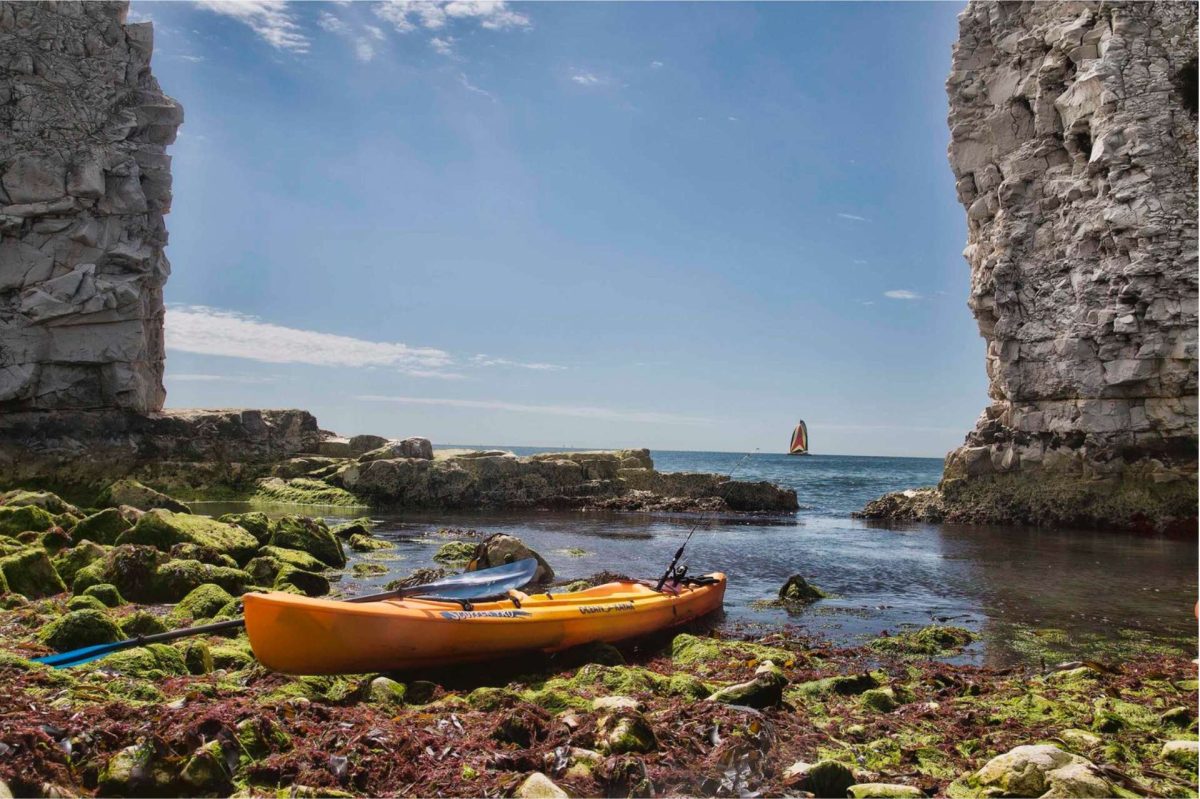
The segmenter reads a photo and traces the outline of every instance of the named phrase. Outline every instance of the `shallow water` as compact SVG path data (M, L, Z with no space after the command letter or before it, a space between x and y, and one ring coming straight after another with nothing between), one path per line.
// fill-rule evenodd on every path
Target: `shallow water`
M1110 657L1119 649L1158 647L1194 652L1196 646L1197 542L1099 533L953 525L911 525L898 530L849 518L849 513L886 491L936 483L942 465L938 459L763 455L654 452L657 469L729 473L738 464L735 479L764 479L796 489L802 508L794 519L709 518L701 520L684 559L693 573L721 570L729 576L723 626L774 628L788 624L838 644L860 643L885 631L936 622L965 626L981 637L959 660L997 665L1046 658ZM584 577L603 570L656 579L697 519L683 515L532 512L374 514L377 535L395 540L397 549L361 556L389 567L389 574L368 580L344 577L341 590L354 594L432 563L432 554L449 539L439 527L515 534L541 553L562 578ZM752 606L755 600L770 599L789 575L800 573L833 596L798 614Z

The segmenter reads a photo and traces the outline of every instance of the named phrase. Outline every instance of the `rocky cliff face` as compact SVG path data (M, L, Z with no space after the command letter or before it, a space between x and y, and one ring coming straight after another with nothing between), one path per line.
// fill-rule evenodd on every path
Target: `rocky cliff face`
M163 286L170 269L163 251L167 238L163 217L171 203L170 157L164 154L183 118L182 106L163 94L149 68L153 37L150 23L125 24L127 2L0 2L0 411L120 408L143 413L157 411L163 406Z
M967 259L972 277L969 303L985 340L991 402L962 446L948 455L943 483L944 512L950 519L1107 526L1161 526L1164 519L1195 515L1197 440L1197 147L1196 126L1197 10L1195 4L1162 2L970 2L962 15L948 84L950 137L949 160L968 219Z

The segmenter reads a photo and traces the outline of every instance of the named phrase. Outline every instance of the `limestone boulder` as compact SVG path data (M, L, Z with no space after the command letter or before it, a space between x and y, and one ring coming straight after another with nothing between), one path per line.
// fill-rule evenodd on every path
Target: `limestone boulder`
M997 796L1020 797L1107 797L1116 795L1114 787L1103 778L1092 763L1083 757L1066 752L1050 744L1019 746L1007 753L994 757L975 773L954 782L947 791L951 797L986 797Z
M151 511L143 515L132 528L119 535L115 543L150 545L168 553L177 544L190 544L204 547L229 556L239 563L245 563L256 554L259 544L255 537L239 526L218 521L209 517L160 509Z
M535 551L526 546L519 538L505 534L495 534L482 541L477 547L472 560L472 569L481 569L502 565L530 558L537 559L538 566L531 584L545 584L553 581L555 573L551 566Z

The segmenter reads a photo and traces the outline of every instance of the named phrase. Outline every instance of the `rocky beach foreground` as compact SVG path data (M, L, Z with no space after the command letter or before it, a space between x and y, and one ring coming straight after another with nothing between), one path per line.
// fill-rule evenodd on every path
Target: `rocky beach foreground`
M342 795L551 796L763 795L872 796L1196 796L1196 663L1176 654L1146 652L1110 662L1042 662L1001 670L946 663L973 640L969 630L941 626L892 632L861 647L839 648L785 630L753 640L694 627L616 646L594 645L557 654L428 673L293 677L268 671L256 662L244 635L199 637L134 649L68 670L50 670L29 657L238 615L240 592L265 588L312 595L336 594L339 580L352 570L387 568L347 553L387 550L366 518L332 526L314 517L247 512L215 518L189 513L185 503L127 480L101 496L102 509L81 509L48 492L10 491L0 505L0 679L0 781L16 796L338 796ZM494 547L524 551L514 538L462 539L451 530L436 558L449 571ZM822 593L793 580L773 601L801 611ZM426 572L398 577L397 583L428 580ZM553 581L551 563L540 574Z

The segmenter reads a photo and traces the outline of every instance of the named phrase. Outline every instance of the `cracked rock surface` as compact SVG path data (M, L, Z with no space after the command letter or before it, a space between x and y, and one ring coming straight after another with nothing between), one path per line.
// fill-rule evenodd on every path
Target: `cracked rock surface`
M968 220L967 258L972 276L969 303L984 337L991 401L962 447L948 454L943 489L950 500L970 482L999 482L1018 476L1090 483L1139 481L1149 486L1190 485L1191 511L1194 516L1197 427L1197 221L1196 58L1197 10L1195 4L1087 2L1007 3L970 2L959 18L960 31L947 84L951 136L949 159ZM1087 522L1082 509L1063 509L1064 516ZM1021 515L1018 501L1007 513Z
M182 106L162 92L149 67L154 35L150 23L126 23L126 2L0 3L0 411L122 409L145 413L163 408L163 285L171 269L163 251L167 238L163 217L171 203L170 157L165 153L183 119Z

